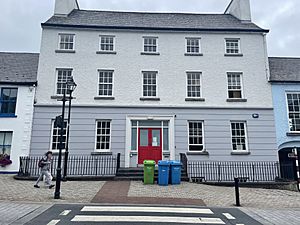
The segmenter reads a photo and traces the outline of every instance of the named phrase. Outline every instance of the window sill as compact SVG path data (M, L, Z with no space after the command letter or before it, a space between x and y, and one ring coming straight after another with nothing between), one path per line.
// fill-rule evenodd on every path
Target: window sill
M156 52L141 52L141 55L160 55L160 53Z
M210 154L206 151L197 151L193 152L189 151L185 153L188 155L208 155Z
M49 150L51 151L53 155L59 155L59 150ZM60 152L65 153L65 149L64 149Z
M112 155L112 152L108 151L107 152L103 151L103 152L98 151L100 152L96 151L97 152L91 152L92 157L94 155Z
M184 99L186 100L184 101L197 101L204 102L205 100L205 98L194 98L190 97L192 98L188 97Z
M286 135L289 136L300 136L300 132L287 132Z
M160 98L150 97L141 97L140 100L143 101L160 101Z
M183 55L188 56L203 56L203 53L186 53Z
M118 53L115 51L96 51L96 54L112 54L116 55Z
M13 114L0 114L0 118L17 118L17 115Z
M238 54L224 54L224 56L229 57L241 57L244 55L240 53Z
M55 53L75 53L75 50L55 50Z
M94 100L113 100L116 98L112 96L100 96L98 97L94 97Z
M231 152L231 155L249 155L252 154L248 151L242 151L244 152L240 151L236 151L238 152Z
M247 99L241 99L243 98L239 99L235 98L230 99L230 98L225 101L230 102L247 102Z
M62 100L63 96L64 95L53 95L55 96L50 96L51 99ZM66 95L66 101L69 101L69 97L70 96ZM72 99L76 99L76 97L72 97Z

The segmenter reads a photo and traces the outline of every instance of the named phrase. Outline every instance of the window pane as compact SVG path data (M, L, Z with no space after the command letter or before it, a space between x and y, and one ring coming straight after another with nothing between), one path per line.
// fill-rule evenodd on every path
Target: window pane
M229 73L227 74L228 84L228 97L231 98L242 98L242 93L241 78L241 74L239 73Z
M289 115L289 125L290 131L300 131L300 93L288 93L287 96L288 107Z
M62 50L73 50L74 48L74 35L72 34L60 34L60 39L59 48Z
M148 130L146 129L140 129L140 146L148 146Z
M164 128L163 131L163 150L169 150L169 130L168 128Z
M144 52L157 52L157 38L145 37L144 40Z
M245 127L246 129L246 124L243 122L232 122L231 124L232 142L232 149L235 150L239 151L240 150L247 150L246 139L246 132Z
M96 145L96 149L101 150L109 150L110 148L110 138L111 132L110 125L110 121L97 121L97 132Z
M152 146L161 146L160 141L160 136L161 130L152 130Z
M158 73L154 72L143 72L143 96L146 97L156 97L157 93L156 95L156 74Z
M201 82L200 77L201 79L201 73L197 72L188 72L187 75L187 97L201 97Z
M202 122L189 122L189 150L192 151L202 151L203 149L203 137Z
M143 120L139 121L139 126L143 126L152 127L154 126L161 127L161 123L163 122L159 121L156 121L146 120Z
M137 128L132 128L131 139L131 150L137 150Z

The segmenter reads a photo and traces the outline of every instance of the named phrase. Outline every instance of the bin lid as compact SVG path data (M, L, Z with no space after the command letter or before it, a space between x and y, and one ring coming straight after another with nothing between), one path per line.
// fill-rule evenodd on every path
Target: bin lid
M159 160L158 162L158 166L159 165L169 166L170 165L170 161L166 160Z
M171 162L170 160L170 165L174 165L177 166L175 165L180 166L183 164L179 161L172 160Z
M153 160L144 160L143 163L145 165L155 165L155 161Z

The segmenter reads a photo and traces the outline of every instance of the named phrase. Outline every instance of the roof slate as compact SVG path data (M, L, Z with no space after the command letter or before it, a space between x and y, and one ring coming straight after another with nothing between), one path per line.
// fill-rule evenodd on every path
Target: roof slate
M178 29L185 30L236 30L243 31L268 32L268 30L264 30L253 23L241 21L229 14L204 14L182 13L160 13L138 12L103 11L81 10L74 10L66 17L56 16L52 16L49 20L42 24L44 26L53 26L57 25L62 26L74 26L100 28L109 28L132 29L163 29L174 30Z
M269 57L270 77L270 81L273 82L300 82L300 58L277 57L276 57Z
M10 83L29 84L33 84L37 82L37 75L39 55L38 53L18 53L0 52L0 83Z

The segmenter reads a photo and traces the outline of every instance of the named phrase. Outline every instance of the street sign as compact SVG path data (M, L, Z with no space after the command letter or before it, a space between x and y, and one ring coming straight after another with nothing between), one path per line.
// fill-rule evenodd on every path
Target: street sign
M297 155L293 152L292 153L288 153L288 157L293 159L297 159Z

